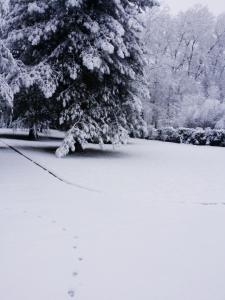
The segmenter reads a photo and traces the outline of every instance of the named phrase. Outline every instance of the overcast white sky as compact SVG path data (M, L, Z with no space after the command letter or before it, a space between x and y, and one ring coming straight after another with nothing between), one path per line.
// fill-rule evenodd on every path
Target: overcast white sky
M176 13L180 11L181 10L185 10L196 4L200 3L200 4L208 6L209 10L215 14L217 15L223 12L225 12L225 0L162 0L159 2L166 4L170 6L171 10L171 12Z

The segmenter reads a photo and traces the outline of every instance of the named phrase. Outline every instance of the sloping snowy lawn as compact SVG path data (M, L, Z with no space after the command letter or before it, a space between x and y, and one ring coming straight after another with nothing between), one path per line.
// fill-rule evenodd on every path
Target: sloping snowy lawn
M58 300L69 299L94 300L225 300L225 275L225 150L221 148L199 147L141 140L131 140L129 145L113 149L108 144L103 151L97 145L89 145L83 154L73 154L63 159L57 159L53 154L61 139L43 138L37 142L24 141L25 136L19 134L15 140L3 129L0 133L0 300ZM40 165L46 168L65 182L59 180L10 148L6 144L12 146Z

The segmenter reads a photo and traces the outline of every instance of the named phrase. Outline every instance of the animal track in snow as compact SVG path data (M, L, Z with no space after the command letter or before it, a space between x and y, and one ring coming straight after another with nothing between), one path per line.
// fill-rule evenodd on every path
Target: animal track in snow
M74 277L78 276L78 272L74 272L72 273L73 277Z
M55 224L56 226L56 228L55 229L59 231L67 233L66 232L69 230L65 227L61 227L57 225L59 223L54 219L49 219L44 216L35 214L37 215L33 215L33 217L35 217L43 221L45 220L46 221L50 223L48 224ZM75 290L71 288L71 289L68 290L67 293L70 298L74 298L75 296ZM73 270L71 274L74 279L78 276L78 272ZM76 244L77 243L79 238L77 235L72 236L72 238L74 244L76 240ZM27 215L32 215L29 211L25 210L23 210L22 213ZM84 260L83 259L82 257L77 257L76 255L76 259L80 262ZM74 245L72 246L73 250L77 250L78 246L76 245ZM7 208L5 208L5 210L10 210Z
M72 289L71 288L68 292L68 294L72 299L75 295L75 291Z
M210 203L204 202L206 203L202 202L204 203L200 203L201 205L206 206L215 206L220 204L218 203L212 203L214 202Z

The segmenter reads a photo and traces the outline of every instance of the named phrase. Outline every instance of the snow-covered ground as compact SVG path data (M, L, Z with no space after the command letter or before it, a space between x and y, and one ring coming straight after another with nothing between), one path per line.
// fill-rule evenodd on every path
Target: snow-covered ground
M225 156L223 148L200 147L141 140L133 140L126 146L122 146L114 150L108 144L103 151L96 145L89 145L83 154L73 154L63 159L57 159L53 154L60 140L52 138L34 142L27 141L19 134L16 139L9 139L5 132L1 130L0 143L0 300L62 300L66 299L97 300L225 300L225 294L225 231ZM6 144L10 145L40 165L48 169L65 182L61 181L40 167L10 148Z

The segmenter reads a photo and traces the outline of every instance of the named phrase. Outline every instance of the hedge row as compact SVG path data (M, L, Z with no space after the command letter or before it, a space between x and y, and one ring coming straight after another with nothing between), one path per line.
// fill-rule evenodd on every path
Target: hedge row
M198 129L183 128L179 128L177 129L169 127L167 128L156 129L151 127L148 131L148 139L152 140L156 140L168 142L179 143L199 145L205 145L225 147L225 130L219 130L207 128L208 129L196 128Z

